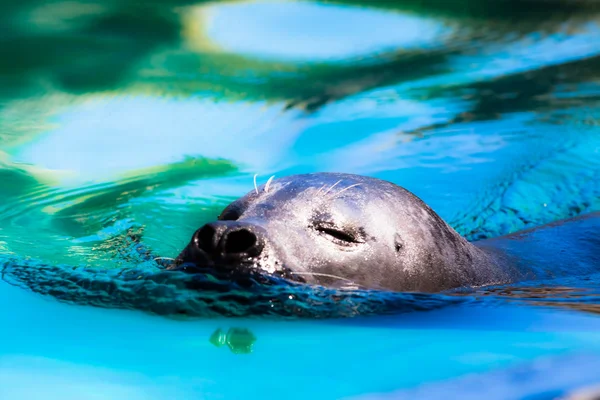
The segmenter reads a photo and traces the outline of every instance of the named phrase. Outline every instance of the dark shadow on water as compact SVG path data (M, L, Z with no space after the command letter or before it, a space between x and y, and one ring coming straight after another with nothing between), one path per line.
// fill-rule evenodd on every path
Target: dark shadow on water
M67 303L105 308L137 310L169 318L211 318L230 317L280 319L338 319L405 314L417 315L425 311L435 311L455 306L467 312L471 321L479 311L484 319L494 319L495 313L505 313L503 305L513 305L522 308L532 306L558 309L562 308L596 314L600 311L600 292L595 286L599 276L592 276L560 280L473 290L456 290L441 294L415 293L398 293L367 290L341 290L299 284L273 276L238 274L207 269L194 274L162 270L161 264L154 261L152 253L135 240L128 243L131 252L137 254L140 268L107 269L54 265L11 257L4 257L0 265L2 280L19 287ZM447 313L449 321L439 320L439 314L434 320L410 317L393 323L408 326L412 323L443 325L447 322L456 327L452 313ZM521 323L517 313L511 310L512 322L506 327L513 329ZM363 324L390 324L390 320L378 318ZM485 328L489 330L490 324L484 323Z
M533 111L541 115L563 108L584 106L600 100L600 93L592 90L588 93L578 90L576 84L590 82L593 87L600 88L597 82L600 72L600 56L587 58L539 68L525 72L506 75L486 81L476 82L468 85L446 88L436 88L428 92L428 98L453 97L473 102L473 106L468 111L445 123L422 128L417 132L423 132L433 128L437 129L450 126L458 123L499 119L508 113ZM565 93L572 92L573 96L556 96L557 91L562 88Z
M572 1L564 0L492 0L488 1L470 0L434 0L430 1L414 0L381 0L370 2L362 0L325 0L324 3L371 7L403 11L414 13L467 20L476 19L487 19L493 22L500 20L510 20L522 23L558 20L563 21L583 10L592 11L600 10L598 3L593 0Z
M490 297L503 300L536 306L560 308L596 314L600 314L600 289L597 284L598 280L600 276L581 278L580 283L588 283L587 287L575 286L547 286L543 284L539 284L534 286L511 286L481 290L475 291L472 295L483 298Z
M167 317L208 318L227 317L293 319L320 319L343 318L372 315L399 314L409 312L433 310L457 304L468 303L470 298L420 293L397 293L362 290L341 290L298 284L274 276L239 274L207 270L192 274L173 271L163 271L158 263L152 261L152 256L149 252L146 267L119 269L105 269L42 264L32 260L5 258L0 262L1 279L11 284L67 303L105 308L136 310ZM135 249L143 255L143 250Z
M4 99L28 97L54 90L81 93L136 87L140 90L167 95L188 96L201 92L212 92L219 96L235 99L284 100L291 106L314 110L331 101L374 88L437 74L445 70L448 55L467 53L474 47L491 43L510 34L524 35L535 31L552 33L567 19L587 17L599 10L592 3L563 1L523 1L501 0L484 2L473 0L421 2L417 1L391 1L373 2L342 0L331 3L346 5L376 7L434 17L450 18L463 24L468 32L438 48L407 52L402 51L350 60L342 65L333 65L326 63L294 64L282 62L263 62L232 54L191 52L182 48L182 23L178 7L201 4L205 2L183 0L139 2L132 1L42 2L41 1L5 2L0 6L1 39L0 45L0 79ZM149 63L151 55L164 54ZM474 24L481 24L482 28L471 29Z
M76 1L67 3L58 1L41 2L28 0L16 2L3 1L0 5L0 21L2 34L0 40L0 57L3 61L0 65L0 82L3 88L3 96L11 94L18 97L39 94L40 87L55 86L59 89L75 93L112 89L124 83L133 66L143 57L159 47L173 45L179 40L180 25L179 18L173 10L177 6L202 3L202 1L157 1L139 2L126 0L122 1Z

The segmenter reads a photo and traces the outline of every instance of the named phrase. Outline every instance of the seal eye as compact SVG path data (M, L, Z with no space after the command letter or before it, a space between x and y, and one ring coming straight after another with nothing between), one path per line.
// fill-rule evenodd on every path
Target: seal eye
M348 243L358 243L355 237L345 232L329 227L321 226L317 226L316 230L321 233L329 236L333 238L337 241L340 241Z

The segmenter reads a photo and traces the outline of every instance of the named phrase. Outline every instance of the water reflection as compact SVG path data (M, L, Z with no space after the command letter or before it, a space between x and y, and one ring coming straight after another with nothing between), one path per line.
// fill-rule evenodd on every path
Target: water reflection
M217 347L228 346L232 353L237 354L247 354L252 353L254 344L257 340L254 334L248 328L231 328L226 332L219 327L209 338L210 343Z
M226 3L199 8L197 13L190 13L185 23L204 25L204 38L209 45L226 52L279 61L313 62L317 61L336 62L350 59L355 63L366 57L398 50L417 50L424 51L446 45L452 40L452 28L443 21L407 14L386 12L356 7L343 7L319 3L303 2L262 2ZM193 41L198 41L203 37L188 37ZM199 30L190 27L189 31L195 33Z
M104 180L145 168L179 162L189 156L229 160L252 171L268 171L281 162L283 152L293 141L303 122L296 120L298 113L291 111L283 113L281 105L267 105L259 103L241 103L217 102L213 99L195 97L184 100L168 99L146 96L99 96L85 98L74 104L52 104L58 110L52 117L55 126L39 135L24 146L12 146L9 151L15 162L30 164L54 171L66 183ZM21 118L27 118L22 112Z
M187 95L207 91L231 98L278 99L313 109L335 99L384 85L423 79L437 85L466 79L463 70L472 70L475 64L489 65L485 70L486 77L527 63L543 55L537 66L563 58L553 53L569 51L571 58L597 51L595 30L597 5L556 1L550 6L542 6L536 1L494 1L482 6L476 2L433 2L425 7L419 2L384 1L379 2L340 1L323 3L303 2L194 2L185 0L157 1L142 4L129 1L114 3L97 0L82 2L44 2L24 1L17 4L3 4L4 43L0 55L8 61L0 69L5 95L23 97L55 90L78 93L116 89L165 95ZM349 58L350 62L330 66L326 60ZM291 62L290 57L313 61L310 66ZM267 61L246 56L252 55L271 54ZM310 47L305 44L316 36L320 45ZM445 71L452 73L436 81L433 76Z
M423 384L408 390L401 390L389 393L376 393L346 398L346 400L419 400L435 398L445 398L448 393L460 393L462 399L474 400L482 398L482 390L486 393L485 397L491 400L518 399L559 400L592 400L597 399L598 389L598 378L595 371L600 365L600 358L597 352L590 353L579 353L549 357L542 357L534 361L492 371L472 374L455 379Z
M474 292L474 295L484 297L492 297L513 302L524 302L525 304L545 307L560 308L588 312L596 314L600 314L600 292L594 282L597 282L598 276L593 276L576 279L567 279L558 286L550 284L538 283L529 286L521 285L485 289Z

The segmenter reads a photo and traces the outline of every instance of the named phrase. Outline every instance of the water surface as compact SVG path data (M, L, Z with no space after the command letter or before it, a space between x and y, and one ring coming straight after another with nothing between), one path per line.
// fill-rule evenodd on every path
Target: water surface
M325 171L359 173L389 180L415 192L470 241L494 237L600 209L600 144L598 106L600 99L600 9L593 2L473 1L432 2L427 8L415 1L154 1L143 4L130 1L41 2L31 0L0 4L2 26L0 78L0 258L25 265L81 265L101 269L138 268L144 262L128 251L132 232L158 255L175 257L197 227L214 218L229 201L251 190L254 173L262 184L272 175ZM0 282L1 311L0 394L2 398L152 399L181 398L350 398L377 393L413 396L418 386L424 399L441 386L469 395L461 377L473 373L508 399L568 390L600 380L585 374L596 362L599 295L592 276L492 290L493 294L528 301L503 305L471 302L426 312L345 321L173 320L136 311L107 310L64 304ZM570 375L548 367L557 377L553 388L542 382L525 387L502 377L554 357L557 363L583 365ZM251 354L238 354L208 342L215 329L247 328L257 337Z

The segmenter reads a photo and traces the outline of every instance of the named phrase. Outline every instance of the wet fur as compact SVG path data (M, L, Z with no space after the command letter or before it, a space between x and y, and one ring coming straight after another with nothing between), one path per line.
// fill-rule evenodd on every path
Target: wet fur
M231 223L227 217L221 224L234 223L260 227L265 231L269 257L255 260L256 269L265 273L281 273L293 280L326 286L354 285L365 288L398 291L438 292L463 287L478 287L511 283L546 276L547 267L540 259L551 263L553 259L543 256L552 252L551 248L536 247L535 251L543 254L533 262L525 262L527 250L515 252L515 246L505 246L506 241L523 234L518 233L503 239L472 243L463 238L418 197L401 187L389 182L369 177L336 173L318 173L292 176L276 180L269 179L270 190L257 188L226 207L222 215L232 212L239 214ZM317 220L334 220L339 213L336 200L348 205L353 218L349 231L362 232L366 242L352 249L324 243L312 233ZM178 269L179 264L196 262L191 255L194 244L190 243L171 268ZM596 242L585 242L592 254L600 253ZM592 214L589 219L598 221L598 214ZM297 216L304 214L312 216L308 220ZM552 225L539 229L552 230ZM562 239L569 244L569 238Z

